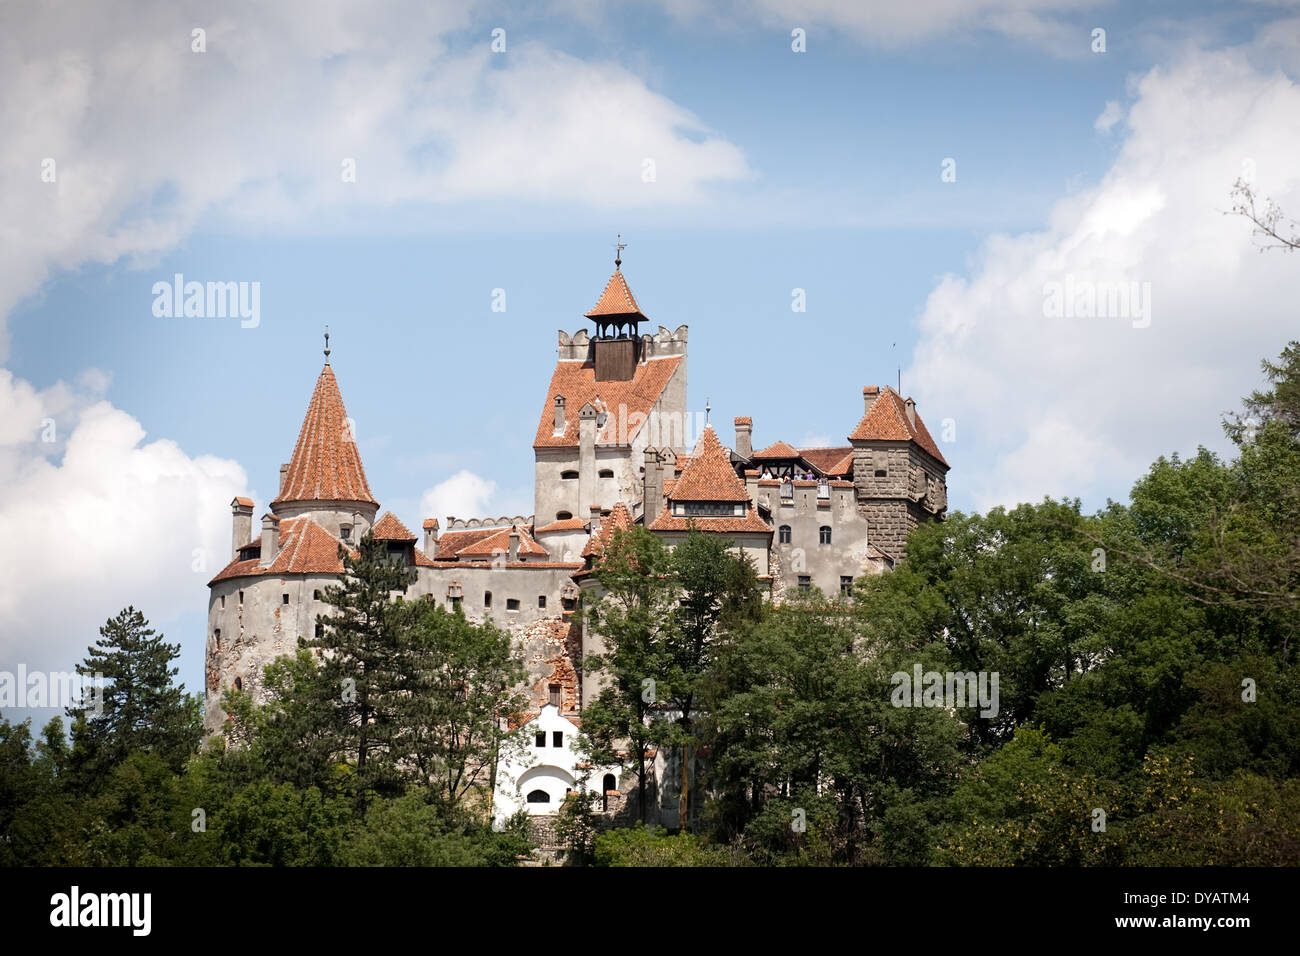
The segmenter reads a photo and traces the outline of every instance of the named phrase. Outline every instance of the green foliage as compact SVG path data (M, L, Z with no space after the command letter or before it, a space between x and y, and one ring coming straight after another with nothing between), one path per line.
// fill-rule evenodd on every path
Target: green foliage
M595 865L613 867L687 867L736 865L740 860L733 851L726 847L710 845L699 835L688 833L669 835L661 828L647 829L643 825L632 828L615 829L598 834L594 840L594 853Z

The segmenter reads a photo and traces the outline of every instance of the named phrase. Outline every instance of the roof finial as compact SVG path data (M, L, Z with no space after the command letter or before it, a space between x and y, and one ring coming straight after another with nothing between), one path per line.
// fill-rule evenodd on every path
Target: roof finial
M325 348L324 347L325 365L330 365L329 358L331 350L329 347L329 330L328 325L326 325L324 334Z
M615 261L616 271L619 271L621 264L621 252L627 245L621 242L621 233L618 233L616 240L616 257Z
M706 427L708 427L710 423L711 405L709 404L709 400L706 396Z

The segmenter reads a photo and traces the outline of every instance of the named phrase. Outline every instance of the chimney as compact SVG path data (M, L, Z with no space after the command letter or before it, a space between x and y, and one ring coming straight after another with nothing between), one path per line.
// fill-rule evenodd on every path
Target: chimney
M748 459L752 457L752 418L747 416L734 418L735 432L735 452L738 456Z
M275 559L278 549L278 520L273 516L267 513L262 519L260 567L266 567L272 564Z
M438 539L437 534L439 526L436 518L425 519L423 526L424 534L424 550L427 556L431 558L436 557L438 546Z
M507 561L515 563L518 559L518 552L520 538L517 530L512 527L508 539Z
M870 412L875 402L879 395L879 386L865 386L863 390L864 402L864 415Z
M565 405L565 398L558 394L555 399L554 412L554 434L558 435L564 433L566 428Z
M915 430L916 424L915 401L910 396L905 402L906 415L910 426Z
M599 506L592 506L590 510L589 533L593 535L598 533L602 524L602 513Z
M253 503L249 498L237 497L231 501L232 515L232 560L237 559L239 548L251 542L251 517L253 509Z
M279 491L282 495L284 493L287 475L290 465L286 463L280 466L280 476Z
M648 527L659 515L663 507L663 494L664 480L660 454L653 447L645 450L643 486L643 524Z

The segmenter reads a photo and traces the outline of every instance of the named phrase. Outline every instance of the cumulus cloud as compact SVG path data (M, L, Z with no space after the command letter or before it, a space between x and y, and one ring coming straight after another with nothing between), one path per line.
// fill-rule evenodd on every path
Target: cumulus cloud
M1231 206L1229 191L1237 177L1252 176L1258 190L1291 210L1300 209L1300 86L1280 72L1256 69L1248 49L1190 53L1171 66L1154 68L1137 82L1121 150L1098 186L1059 201L1044 232L987 239L969 277L945 276L929 296L920 322L921 335L905 380L912 382L927 417L956 417L962 442L946 450L978 508L1071 493L1099 505L1103 495L1121 497L1157 455L1223 444L1217 422L1259 383L1259 359L1275 356L1296 332L1294 304L1300 296L1300 271L1291 257L1258 252L1245 221L1222 213ZM1120 290L1132 295L1127 314L1103 316L1101 303L1118 304ZM1050 308L1067 289L1073 308ZM1146 324L1132 304L1149 306ZM970 446L988 450L965 457Z
M1116 123L1123 118L1123 111L1118 101L1112 100L1106 102L1103 112L1094 120L1094 129L1103 133L1109 133Z
M496 482L482 477L466 469L462 469L443 481L426 490L420 498L420 515L438 518L445 530L449 517L461 518L511 516L527 514L533 510L524 495L517 493L505 493L499 490Z
M245 487L245 471L233 461L203 455L192 457L170 440L147 442L139 421L98 396L105 383L102 373L92 372L71 385L60 384L40 390L0 369L0 539L7 543L0 553L0 670L14 671L20 663L30 670L67 671L83 659L104 621L131 603L156 622L193 610L194 595L230 559L229 501Z
M145 264L177 246L206 215L254 227L302 224L314 215L402 204L495 200L558 202L593 207L700 203L708 186L751 176L742 152L689 111L651 88L620 64L579 60L508 34L504 54L490 51L490 32L473 20L490 10L465 3L403 0L372 7L341 0L232 1L216 7L193 0L95 0L65 5L21 3L0 29L0 128L6 131L0 147L0 242L8 252L0 283L0 319L55 272L88 262Z

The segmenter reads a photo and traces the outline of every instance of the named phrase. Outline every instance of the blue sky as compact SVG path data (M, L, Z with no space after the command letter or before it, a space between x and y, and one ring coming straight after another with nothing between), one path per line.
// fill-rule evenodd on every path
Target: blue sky
M1258 363L1293 337L1298 268L1280 253L1257 253L1247 226L1220 214L1242 169L1287 209L1300 209L1299 23L1294 3L1202 4L992 0L958 7L805 2L541 3L526 7L398 2L365 7L335 3L233 4L216 16L196 4L136 4L129 30L114 3L86 5L76 29L36 3L15 5L0 50L0 120L13 134L0 150L3 358L0 534L39 543L4 560L10 595L0 602L0 664L70 668L106 617L132 602L184 647L182 679L201 687L206 587L229 545L229 497L251 492L262 509L291 450L320 364L323 326L331 326L334 363L375 495L412 527L429 515L531 511L532 440L561 329L578 330L612 269L614 234L623 233L627 280L654 324L690 326L690 406L709 405L725 441L734 415L753 415L756 442L841 443L860 415L862 384L902 382L934 432L951 417L958 438L946 444L951 507L969 511L1052 495L1079 495L1089 509L1123 496L1156 455L1223 446L1216 420L1259 381ZM1055 324L1042 311L1044 283L1066 275L1150 287L1150 325L1115 317ZM196 281L260 282L260 321L154 317L152 285L177 273ZM340 161L356 159L356 183L341 182ZM56 183L38 176L45 157L58 160ZM192 51L192 28L206 24L205 52ZM806 30L806 53L791 51L791 29ZM807 312L791 312L792 289L806 290ZM489 49L495 27L506 29L506 52ZM492 312L493 289L506 290L506 312ZM956 182L940 180L945 158L956 160ZM1095 27L1106 29L1104 54L1092 51Z

